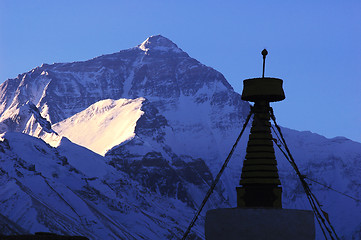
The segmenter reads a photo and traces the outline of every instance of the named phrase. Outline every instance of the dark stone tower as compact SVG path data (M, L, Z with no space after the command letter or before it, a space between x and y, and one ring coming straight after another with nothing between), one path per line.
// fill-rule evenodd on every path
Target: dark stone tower
M241 187L237 187L237 207L265 207L282 208L281 200L282 190L280 186L281 183L278 174L277 164L274 151L271 131L270 114L270 102L280 101L286 98L282 86L283 80L275 78L265 78L263 77L244 80L244 86L242 96L242 100L250 101L255 103L252 109L254 116L251 130L247 147L246 159L244 160L240 183Z

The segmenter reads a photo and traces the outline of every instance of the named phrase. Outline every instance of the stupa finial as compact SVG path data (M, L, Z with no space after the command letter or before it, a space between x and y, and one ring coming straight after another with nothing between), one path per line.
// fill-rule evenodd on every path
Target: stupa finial
M263 71L262 78L264 78L265 70L265 63L266 57L268 53L269 52L265 49L262 49L264 50L260 53L263 55Z

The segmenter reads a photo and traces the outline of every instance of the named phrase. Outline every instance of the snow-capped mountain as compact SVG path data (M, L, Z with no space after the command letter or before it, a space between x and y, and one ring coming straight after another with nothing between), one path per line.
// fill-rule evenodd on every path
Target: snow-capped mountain
M92 202L92 209L80 215L97 223L90 222L91 227L72 228L59 220L53 228L45 225L46 221L36 220L32 228L30 221L44 215L44 205L29 205L32 212L28 225L19 222L18 216L9 211L24 211L18 204L4 205L7 211L4 217L30 232L44 228L61 233L83 233L94 239L102 235L103 228L110 238L142 238L134 232L147 232L148 239L177 239L192 216L194 210L199 205L213 178L218 171L236 138L249 111L249 104L241 100L240 95L233 90L222 74L192 58L167 38L158 35L150 37L141 44L133 48L82 62L46 64L4 82L0 87L0 131L6 132L3 143L14 141L42 145L46 153L42 158L32 157L31 151L38 151L36 147L30 148L25 156L11 148L4 150L2 169L4 173L20 181L12 163L15 158L24 158L43 176L47 175L56 185L53 192L49 190L44 179L44 195L27 185L28 192L22 190L21 194L30 196L30 191L36 193L44 204L60 201L56 196L68 195L72 198L78 197L80 202ZM361 169L361 144L342 138L330 139L308 132L300 132L284 128L284 135L302 172L312 179L359 199L361 198L360 178L357 170ZM361 223L359 202L332 191L325 186L313 184L312 188L320 199L340 235L347 239L360 238ZM236 196L235 188L238 184L248 138L246 133L206 208L235 206ZM276 150L283 190L283 204L285 208L309 209L307 200L293 171L281 154ZM71 171L69 165L55 168L65 178L49 176L51 166L37 169L36 165L46 164L48 158L57 165L57 156L65 156L79 173ZM112 224L126 224L117 218L125 218L143 211L143 202L148 212L133 223L128 236ZM116 205L125 204L118 196L133 196L133 204L124 216L119 209L107 206L109 201ZM63 207L73 213L86 208L70 200ZM109 193L105 184L118 184L120 178L127 183ZM202 217L195 228L194 237L203 237ZM90 198L88 192L83 196L78 191L96 192L105 197ZM43 139L54 149L39 140L22 134L8 133L12 131L21 132ZM96 190L84 190L89 182L97 184ZM164 204L174 204L176 210L164 210ZM1 200L12 199L13 192L8 192ZM94 213L93 209L106 212L106 217ZM4 187L11 183L10 178L4 178ZM142 192L148 196L145 204L142 199ZM90 152L95 160L85 160ZM94 170L86 173L82 168ZM113 223L105 223L104 217ZM87 180L85 186L83 178L96 180ZM72 180L66 180L68 174Z

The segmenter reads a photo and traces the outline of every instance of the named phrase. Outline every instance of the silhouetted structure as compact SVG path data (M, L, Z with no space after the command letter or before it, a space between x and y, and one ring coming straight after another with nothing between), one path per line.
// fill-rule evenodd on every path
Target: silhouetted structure
M205 231L206 239L211 240L227 239L228 240L238 240L242 239L247 240L261 239L276 240L302 240L306 239L310 240L314 239L315 232L313 211L309 211L288 209L282 209L282 203L281 199L282 193L281 183L279 178L272 137L270 119L273 112L269 102L281 101L285 99L285 95L282 87L283 81L277 78L264 77L266 56L268 53L265 48L262 52L263 58L263 69L262 78L255 78L244 80L244 86L242 96L243 100L254 102L254 105L251 110L254 116L247 146L246 155L243 166L240 183L241 187L237 187L237 208L230 208L209 210L206 215Z
M237 207L269 207L282 208L281 198L282 194L281 184L278 173L277 165L273 145L273 138L271 133L270 112L270 102L280 101L286 98L282 86L283 80L276 78L263 78L244 79L244 86L242 95L242 99L248 101L255 102L253 109L254 117L247 147L247 151L246 158L243 165L240 183L243 186L237 188ZM267 53L263 49L262 54Z

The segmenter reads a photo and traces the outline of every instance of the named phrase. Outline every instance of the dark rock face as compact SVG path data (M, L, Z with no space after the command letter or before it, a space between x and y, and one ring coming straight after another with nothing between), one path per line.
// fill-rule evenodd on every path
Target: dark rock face
M113 158L110 163L111 165L119 167L123 171L129 174L130 178L136 180L144 186L152 190L153 191L169 197L176 198L182 201L187 203L193 207L193 203L192 198L188 193L184 185L183 186L183 181L179 176L177 172L172 168L167 160L163 157L161 153L157 152L149 152L145 155L144 155L140 161L135 161L131 162L127 161L123 161L119 159Z
M108 164L128 174L131 179L135 180L143 185L153 191L169 197L178 199L186 203L189 207L194 207L198 204L194 197L190 193L186 187L190 184L205 189L212 183L213 178L209 168L202 159L194 159L189 156L178 156L168 149L167 155L172 155L172 161L168 161L161 152L149 151L144 155L130 152L133 146L138 147L142 147L143 143L137 143L137 141L132 141L125 145L115 148L108 152L106 156L109 160Z
M177 159L177 160L173 162L173 166L178 170L176 170L182 178L186 180L186 181L196 185L201 185L206 183L207 185L211 185L213 180L212 174L211 173L208 167L202 159L195 159L191 161L188 159L188 163L180 159ZM190 158L185 156L181 156L181 158Z
M154 141L160 142L164 142L164 137L165 133L164 131L164 127L169 127L167 120L164 116L159 113L158 109L153 106L152 105L149 101L145 101L143 104L142 108L141 108L144 113L140 118L137 123L135 130L135 132L144 135L148 137L152 137Z

